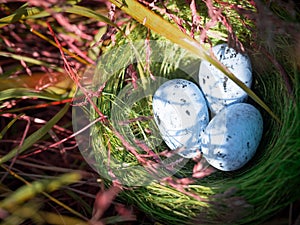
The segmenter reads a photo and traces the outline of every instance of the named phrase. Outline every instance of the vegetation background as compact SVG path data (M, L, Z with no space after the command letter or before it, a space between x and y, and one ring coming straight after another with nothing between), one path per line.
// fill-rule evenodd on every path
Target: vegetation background
M108 224L162 224L154 218L147 215L136 207L121 200L117 196L122 190L118 188L106 188L96 172L90 168L81 155L74 137L71 110L72 98L82 76L88 67L96 64L97 59L108 47L115 42L120 28L127 34L133 30L134 23L130 23L132 18L106 0L50 0L44 1L34 0L20 1L0 1L0 175L0 224L91 224L95 225ZM266 31L275 29L275 32L290 32L291 36L299 37L299 3L292 1L276 1L254 2L252 4L263 4L268 9L260 19L260 28L268 45L272 45L272 35ZM277 224L296 225L300 224L300 200L299 199L263 224ZM139 1L143 4L156 10L184 30L185 26L184 19L172 14L172 10L156 7L154 3L164 1ZM186 5L193 14L185 16L193 17L191 37L199 31L197 24L196 1L187 0ZM295 44L295 52L290 52L298 56L298 68L300 68L300 42Z

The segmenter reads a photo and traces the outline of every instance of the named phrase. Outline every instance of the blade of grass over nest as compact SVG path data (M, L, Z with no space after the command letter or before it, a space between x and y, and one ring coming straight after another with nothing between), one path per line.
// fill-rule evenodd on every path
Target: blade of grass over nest
M174 25L164 19L138 2L134 0L109 0L114 4L126 13L139 22L153 31L165 37L174 43L191 52L202 59L207 61L216 67L230 78L234 82L240 87L255 101L271 115L277 122L281 123L279 119L267 105L249 88L234 75L224 66L211 55L209 50L205 46L201 44L191 37L184 33L178 28Z
M13 149L7 154L1 157L0 160L0 165L6 162L20 154L26 150L43 137L65 114L68 111L69 107L70 104L68 103L50 120L42 127L38 130L36 131L27 138L25 139L23 144L22 146L18 146Z

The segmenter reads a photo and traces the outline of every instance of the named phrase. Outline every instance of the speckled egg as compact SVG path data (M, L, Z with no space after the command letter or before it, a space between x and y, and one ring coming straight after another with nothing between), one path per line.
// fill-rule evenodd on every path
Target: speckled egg
M192 158L197 156L200 154L201 142L201 135L203 132L209 121L209 117L207 104L203 94L196 84L187 80L181 79L173 79L162 84L155 92L153 98L153 109L154 119L157 125L163 140L171 150L181 150L177 153L186 158Z
M204 156L210 165L222 171L231 171L239 169L247 163L254 155L262 137L263 129L263 121L260 112L252 105L245 103L238 103L226 107L211 120L205 130L201 138L202 144L201 148Z
M232 81L223 73L210 63L206 61L202 61L200 65L199 76L199 84L207 100L210 109L213 115L216 114L226 106L234 103L243 102L247 99L247 93L242 90L239 86ZM217 59L225 66L239 79L248 87L251 88L252 78L252 69L250 60L248 56L237 52L233 48L229 48L226 44L220 44L213 47L212 50Z

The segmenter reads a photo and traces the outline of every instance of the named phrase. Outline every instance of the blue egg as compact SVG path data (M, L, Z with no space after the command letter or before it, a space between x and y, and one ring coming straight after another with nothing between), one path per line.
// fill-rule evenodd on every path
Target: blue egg
M154 94L152 102L154 118L163 140L171 150L180 150L178 154L186 158L192 158L201 155L201 135L203 132L209 121L208 107L207 106L206 101L202 92L196 84L184 79L173 79L164 83L158 88Z
M207 100L209 108L213 115L214 115L221 111L225 107L232 104L243 102L247 99L247 93L236 84L232 81L223 73L210 63L206 61L202 61L200 65L199 74L199 84ZM213 53L217 60L230 70L234 75L248 87L250 88L252 83L252 70L251 63L249 57L245 54L237 53L233 48L229 48L226 44L219 44L212 48Z
M201 138L203 157L205 157L209 164L218 169L224 171L231 171L239 169L247 163L254 155L262 137L263 129L263 120L259 111L252 105L245 103L236 103L225 108L216 115L208 124Z

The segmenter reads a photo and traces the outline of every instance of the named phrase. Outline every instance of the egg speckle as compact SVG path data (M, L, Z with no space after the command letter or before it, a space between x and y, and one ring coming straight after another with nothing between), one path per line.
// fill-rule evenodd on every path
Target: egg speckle
M199 83L202 90L208 102L210 110L214 114L216 114L225 107L231 104L235 103L244 102L247 98L247 93L242 90L239 86L232 81L223 73L210 63L206 61L202 61L200 65L199 76ZM252 79L252 69L250 60L248 56L237 52L233 48L229 48L226 44L221 44L213 47L212 49L213 53L217 59L225 66L240 80L248 87L251 87Z
M263 121L260 112L252 105L245 103L236 103L225 108L214 117L209 123L201 137L202 146L201 147L203 154L209 164L218 169L224 171L231 171L239 169L247 163L254 155L261 139L263 131Z
M171 150L182 149L179 153L182 156L186 158L192 158L197 156L200 154L201 142L201 135L209 121L208 108L204 96L198 86L188 80L180 79L173 79L162 84L156 91L153 96L153 103L152 101L154 119L162 137L165 142Z

